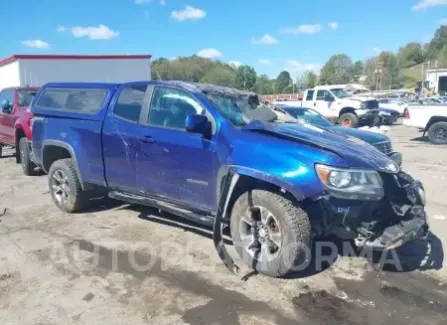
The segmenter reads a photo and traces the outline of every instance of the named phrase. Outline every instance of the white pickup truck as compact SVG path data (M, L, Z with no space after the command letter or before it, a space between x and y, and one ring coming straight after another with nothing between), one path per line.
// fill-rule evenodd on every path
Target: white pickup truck
M379 104L376 98L360 96L352 96L347 93L341 87L330 86L318 86L312 89L307 89L304 94L302 101L287 101L281 102L281 104L291 106L300 106L313 109L329 119L333 120L346 127L356 127L362 125L372 125L377 122L379 110Z
M447 144L447 105L409 105L406 118L404 121L404 125L417 128L424 132L423 135L427 134L429 141L434 144Z

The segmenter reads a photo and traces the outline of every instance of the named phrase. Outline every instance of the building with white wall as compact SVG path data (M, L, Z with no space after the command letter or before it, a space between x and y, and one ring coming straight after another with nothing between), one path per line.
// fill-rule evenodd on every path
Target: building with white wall
M141 80L151 80L151 55L13 55L0 61L0 89L8 87L33 86L40 86L49 82L114 82L118 83Z
M438 93L442 95L447 95L447 69L443 68L445 69L428 69L426 72L426 79L429 83L429 88L434 88L436 94L437 93Z

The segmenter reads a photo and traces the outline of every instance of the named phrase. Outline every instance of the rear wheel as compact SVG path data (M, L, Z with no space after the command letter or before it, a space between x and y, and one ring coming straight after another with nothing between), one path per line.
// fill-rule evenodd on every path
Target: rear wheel
M88 198L87 193L82 190L80 181L76 173L75 166L71 158L66 159L62 159L55 162L51 165L48 175L49 186L51 195L54 202L59 209L65 212L71 213L78 212L87 206L88 202Z
M27 143L27 139L23 137L22 137L19 142L19 149L20 159L23 171L25 175L30 176L34 175L37 173L35 171L36 165L31 161L30 156L29 148Z
M430 127L427 134L429 141L434 144L447 144L447 122L442 121L432 124Z
M340 124L345 127L356 128L358 125L359 120L358 116L353 113L345 113L341 115L339 119L339 124Z
M274 277L281 277L305 265L306 257L310 258L311 227L307 213L289 200L277 194L263 190L252 190L240 196L234 204L231 215L231 234L236 251L243 260L256 271Z

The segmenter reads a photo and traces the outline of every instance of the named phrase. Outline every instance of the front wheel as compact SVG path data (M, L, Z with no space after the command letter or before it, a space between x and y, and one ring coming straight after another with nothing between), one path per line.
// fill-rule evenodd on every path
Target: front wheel
M433 123L430 127L427 134L429 141L434 144L447 144L447 122L443 121Z
M55 162L51 165L48 175L49 187L52 198L57 207L64 212L71 213L78 212L84 208L85 208L88 202L88 198L86 194L83 190L79 179L76 172L75 166L72 159L68 158L69 159L62 159Z
M307 213L288 199L275 193L263 190L252 190L240 196L234 204L231 215L231 234L236 251L243 261L260 273L275 277L281 277L293 271L305 269L305 263L310 257L311 227Z
M354 128L355 128L358 126L359 120L358 116L356 114L352 113L345 113L341 115L339 119L339 124L340 124L345 127Z
M31 176L36 174L35 170L36 166L31 160L30 158L30 154L29 149L26 138L22 137L19 141L19 148L20 160L24 174L27 176Z

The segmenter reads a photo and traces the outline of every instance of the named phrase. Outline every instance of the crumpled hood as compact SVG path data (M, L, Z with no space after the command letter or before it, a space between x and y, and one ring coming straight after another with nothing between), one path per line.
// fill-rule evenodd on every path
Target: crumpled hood
M296 142L330 151L337 154L345 160L346 164L352 167L370 169L387 172L397 172L398 168L393 161L370 145L353 137L349 137L308 124L282 123L265 123L256 120L243 127L247 130L284 138Z

